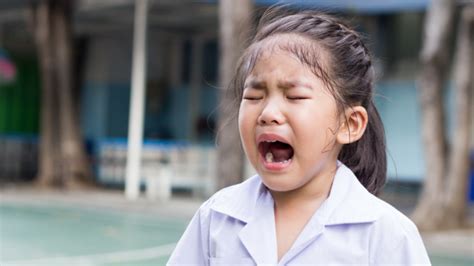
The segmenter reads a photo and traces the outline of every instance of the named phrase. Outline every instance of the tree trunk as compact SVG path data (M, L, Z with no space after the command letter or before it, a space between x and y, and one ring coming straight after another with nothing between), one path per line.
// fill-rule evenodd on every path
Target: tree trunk
M219 0L219 7L220 35L220 64L219 72L221 92L220 97L218 125L218 157L217 170L218 184L220 188L241 182L243 180L244 166L244 153L241 144L237 122L237 117L238 109L235 100L228 88L234 74L238 58L242 53L249 37L250 30L252 26L253 5L251 0L244 0L240 1L230 0Z
M56 50L57 76L58 84L57 90L59 101L59 112L61 151L62 158L61 162L63 171L62 179L66 186L76 186L90 181L90 167L86 155L80 131L78 116L74 109L73 97L73 69L74 63L72 59L72 23L71 19L72 15L72 2L65 0L59 0L55 6L53 16L55 37L54 39Z
M41 72L42 87L40 143L38 184L42 186L64 186L68 187L90 183L91 174L80 132L78 114L74 109L72 94L72 68L73 64L71 54L72 41L71 20L71 2L66 0L45 0L32 7L33 29L36 39Z
M449 147L445 131L443 89L448 71L449 34L452 30L454 19L455 1L447 0L434 0L431 7L428 11L425 24L425 37L421 55L422 68L419 81L419 94L422 111L422 135L424 143L426 178L425 176L423 191L412 217L420 230L434 230L460 226L465 216L468 168L470 117L470 91L472 71L472 39L470 22L463 18L459 32L456 59L456 80L455 84L456 102L456 122L452 144Z
M446 171L445 161L447 150L445 131L445 121L443 112L444 108L442 92L446 76L448 61L448 41L454 18L454 3L450 0L434 0L427 14L425 24L425 33L423 46L421 54L421 60L422 68L419 80L419 94L422 111L422 135L424 147L426 176L424 182L423 191L421 197L413 215L413 220L423 230L435 229L443 217L443 212L439 206L442 206L442 200L440 196L444 187Z
M474 75L474 58L473 54L474 44L474 6L463 10L457 38L457 45L454 68L455 98L455 126L453 132L452 149L448 167L448 177L445 196L446 195L444 208L446 212L443 222L444 226L450 228L462 226L466 219L468 184L469 168L470 164L469 159L469 139L472 120L470 109L472 105L472 93L474 89L472 76Z
M41 121L40 126L39 159L39 170L37 180L38 185L45 187L53 185L59 181L60 172L55 163L59 152L57 140L58 139L56 127L57 125L54 114L57 113L57 101L55 101L54 84L54 65L51 44L51 31L50 26L51 15L49 3L43 1L37 6L32 8L32 25L34 28L35 37L37 45L37 49L40 65L42 87L41 102Z

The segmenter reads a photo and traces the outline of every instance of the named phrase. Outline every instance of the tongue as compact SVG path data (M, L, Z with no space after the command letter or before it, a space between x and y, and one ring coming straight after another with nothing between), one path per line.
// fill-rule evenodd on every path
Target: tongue
M293 150L290 145L279 142L275 142L270 145L270 151L273 155L273 160L277 162L281 162L287 160L291 158L293 154Z

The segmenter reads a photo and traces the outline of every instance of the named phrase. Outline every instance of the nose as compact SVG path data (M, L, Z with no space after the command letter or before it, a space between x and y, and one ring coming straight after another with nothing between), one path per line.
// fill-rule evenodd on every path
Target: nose
M259 125L279 125L284 123L284 116L278 102L274 101L268 101L266 105L264 107L259 117L258 116L258 121Z

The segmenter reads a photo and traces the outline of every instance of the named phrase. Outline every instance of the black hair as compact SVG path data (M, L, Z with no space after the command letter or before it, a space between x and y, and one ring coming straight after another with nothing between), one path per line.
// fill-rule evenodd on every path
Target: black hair
M385 183L387 168L386 149L384 129L380 116L373 101L375 76L371 56L360 35L339 19L328 14L310 10L291 10L281 7L272 7L263 13L253 40L240 59L235 76L231 85L238 102L242 100L243 83L255 64L264 49L259 44L265 39L284 34L295 34L304 37L308 42L301 44L290 44L286 46L286 50L292 53L312 70L314 74L322 80L332 93L338 105L338 111L358 105L363 106L367 111L369 117L367 127L361 139L352 143L344 145L337 158L352 170L362 184L370 192L377 195ZM329 56L325 65L319 54L321 50Z

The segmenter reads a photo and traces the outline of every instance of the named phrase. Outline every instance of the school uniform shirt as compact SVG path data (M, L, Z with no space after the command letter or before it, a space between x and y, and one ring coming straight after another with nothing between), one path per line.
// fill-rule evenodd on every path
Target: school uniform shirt
M286 254L278 262L274 214L274 203L271 195L259 176L255 176L237 185L226 188L218 192L202 205L192 219L166 265L339 265L430 265L430 261L416 226L405 216L393 207L369 193L361 184L349 168L338 162L338 167L329 196L311 218Z

